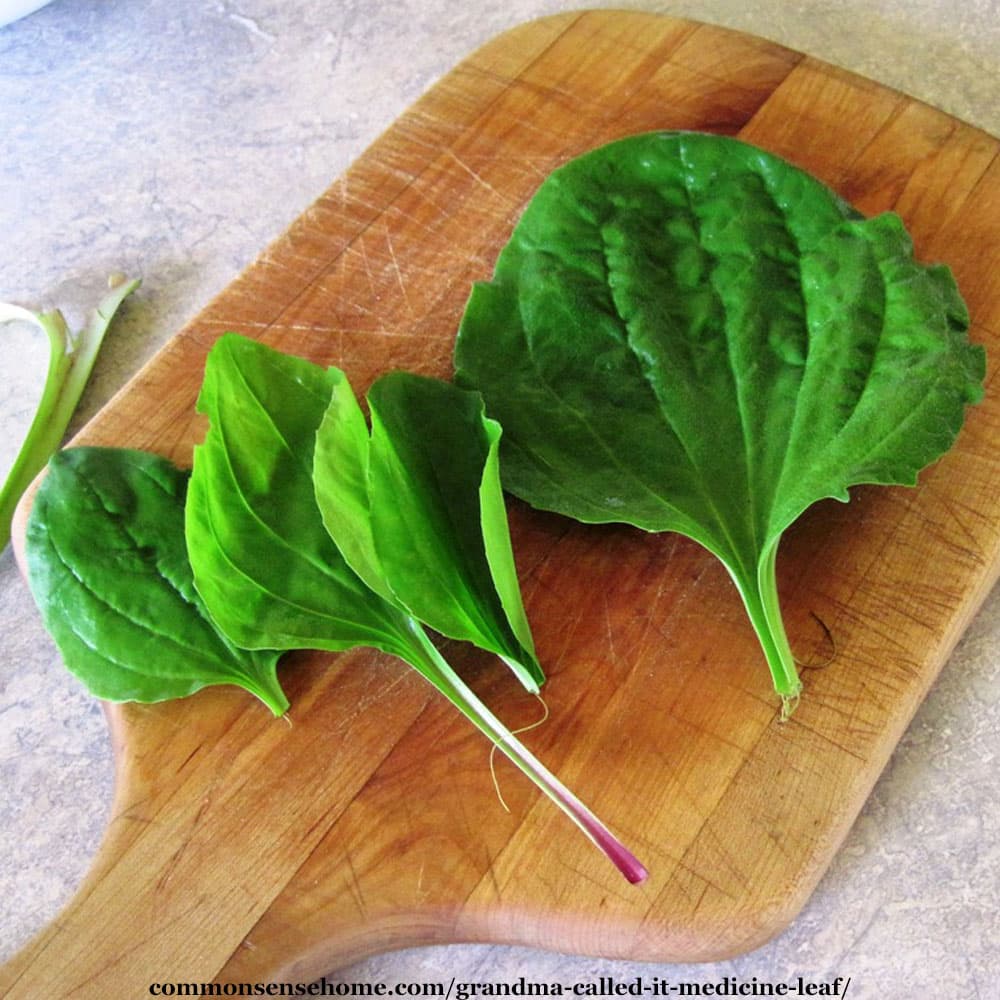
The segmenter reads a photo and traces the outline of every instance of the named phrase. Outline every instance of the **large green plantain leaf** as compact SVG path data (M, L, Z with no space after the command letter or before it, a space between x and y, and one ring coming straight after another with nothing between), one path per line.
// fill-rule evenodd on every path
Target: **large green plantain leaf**
M58 453L51 461L33 502L26 533L29 583L46 626L56 642L68 668L97 696L112 701L154 702L188 695L210 684L236 684L254 693L279 716L289 705L276 678L277 651L239 649L217 629L195 589L184 538L184 506L188 475L157 455L125 449L78 447Z
M628 522L650 531L677 530L704 544L728 567L757 629L779 692L788 703L801 688L778 610L774 568L777 545L784 530L812 503L827 496L846 501L848 487L862 483L914 483L918 472L950 447L962 423L965 405L981 397L985 354L967 341L968 316L949 270L915 263L909 238L895 214L865 220L819 181L773 155L732 139L675 131L634 136L592 151L554 172L536 193L499 258L493 280L473 288L454 350L457 382L481 390L489 413L504 426L504 485L534 505L590 522Z

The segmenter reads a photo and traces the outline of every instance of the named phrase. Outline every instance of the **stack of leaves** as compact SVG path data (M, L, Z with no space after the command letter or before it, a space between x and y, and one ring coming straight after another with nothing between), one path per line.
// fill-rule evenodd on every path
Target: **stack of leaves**
M207 684L236 683L259 697L278 715L288 707L274 671L280 652L293 649L343 650L368 645L399 657L415 668L574 820L631 882L645 878L645 869L586 807L547 770L485 706L444 659L425 628L499 654L526 688L536 693L542 678L518 587L498 472L499 425L485 417L479 394L412 374L390 373L369 391L370 429L343 373L286 355L233 333L222 336L209 355L198 407L211 421L189 477L161 458L140 452L97 448L72 448L55 457L34 501L27 533L29 578L36 600L69 668L100 698L151 701L186 695Z

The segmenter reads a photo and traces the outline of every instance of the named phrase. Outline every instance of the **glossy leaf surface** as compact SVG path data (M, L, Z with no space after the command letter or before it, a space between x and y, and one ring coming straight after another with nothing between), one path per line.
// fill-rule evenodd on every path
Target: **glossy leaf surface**
M188 475L162 458L139 451L87 447L69 449L54 456L35 497L27 527L26 546L30 586L46 626L58 646L67 666L98 697L112 701L154 702L188 695L210 684L236 684L252 692L279 715L288 707L276 677L277 652L240 650L216 628L195 589L184 541L184 506Z
M524 611L512 553L497 466L500 426L485 418L481 396L441 381L395 371L377 380L368 395L372 424L370 437L358 406L352 406L337 392L318 435L315 477L317 498L327 526L345 555L374 588L389 594L412 616L445 636L471 642L502 657L528 688L536 691L543 678Z
M410 664L490 740L592 840L631 882L643 880L647 871L605 826L523 746L463 682L429 639L420 621L399 602L382 572L384 555L391 544L411 544L406 535L380 539L375 534L379 522L367 516L384 502L415 510L421 506L405 495L411 477L401 476L398 493L376 499L369 478L365 423L342 374L284 354L232 333L222 336L209 354L199 407L212 421L204 443L197 449L187 508L187 537L198 588L221 627L247 645L340 650L366 644L395 654ZM331 461L343 474L335 487L331 468L324 473L326 527L316 498L313 479L314 451L321 462ZM319 449L316 436L322 421L324 429ZM447 553L451 540L444 536L440 544ZM427 584L433 594L437 585L429 574Z
M210 426L203 443L196 448L186 518L188 547L197 587L218 623L234 640L247 647L302 648L342 650L365 644L401 656L411 645L411 629L407 616L373 590L353 571L325 529L313 494L312 467L316 431L330 401L337 376L321 367L229 333L216 343L208 357L198 409L209 416Z
M735 140L692 133L656 133L620 140L568 163L542 184L500 256L492 282L476 285L462 322L454 356L458 382L482 391L490 414L504 426L504 485L532 504L590 522L624 521L652 531L680 531L708 547L729 568L762 641L780 695L793 699L800 687L777 605L773 564L780 535L809 505L827 496L846 501L849 486L862 483L914 483L918 472L950 447L963 421L965 405L980 398L984 353L967 342L967 312L948 269L918 264L900 220L890 213L866 221L820 182L775 156Z

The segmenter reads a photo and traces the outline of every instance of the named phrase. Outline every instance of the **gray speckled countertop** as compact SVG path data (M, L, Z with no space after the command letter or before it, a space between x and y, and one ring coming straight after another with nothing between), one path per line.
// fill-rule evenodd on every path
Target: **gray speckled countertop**
M108 272L141 273L145 283L106 345L76 424L96 411L181 325L221 289L427 87L474 48L505 28L537 16L582 6L569 0L316 0L191 2L59 0L0 31L0 300L63 307L74 319L99 296ZM639 973L709 983L730 976L767 982L852 976L852 998L996 997L1000 980L1000 594L991 595L908 731L838 856L805 910L785 934L752 954L718 965L655 968L500 947L462 946L416 949L383 956L337 974L344 981L514 981L518 976L571 983L609 974L622 981ZM113 777L102 711L62 669L7 549L0 557L0 650L0 947L6 957L55 914L85 872L106 820ZM995 134L1000 133L1000 5L994 0L757 0L705 0L701 3L618 3L727 25L768 37L899 88ZM3 333L0 417L4 447L22 434L31 412L30 389L44 374L45 347L20 330Z

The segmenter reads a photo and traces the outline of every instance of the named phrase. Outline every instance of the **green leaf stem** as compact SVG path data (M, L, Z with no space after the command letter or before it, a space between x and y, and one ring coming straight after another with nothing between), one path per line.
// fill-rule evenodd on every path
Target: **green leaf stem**
M49 342L49 362L42 394L30 427L0 492L0 549L8 543L14 510L21 496L60 444L88 380L107 330L120 305L140 284L139 279L111 281L111 287L81 331L72 333L58 309L40 313L7 303L0 303L0 325L9 322L25 322L35 325L45 333Z

